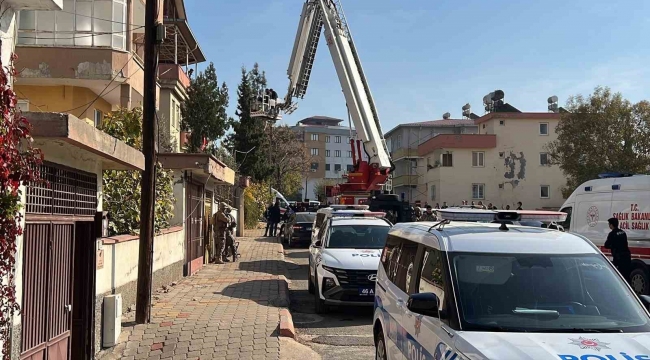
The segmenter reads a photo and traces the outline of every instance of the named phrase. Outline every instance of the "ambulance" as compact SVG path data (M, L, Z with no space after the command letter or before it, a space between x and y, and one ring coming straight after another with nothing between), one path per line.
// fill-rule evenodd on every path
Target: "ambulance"
M608 219L612 217L619 219L619 227L626 232L629 246L632 256L633 267L630 277L630 284L637 294L650 295L650 175L602 174L603 178L585 182L574 191L565 202L560 211L568 214L566 221L562 224L566 230L586 237L596 245L607 255L611 255L608 249L603 247L609 232Z
M650 359L650 296L637 296L608 260L593 243L583 236L546 228L510 225L518 221L563 222L567 214L542 211L501 211L466 209L446 209L437 211L440 222L396 223L389 232L380 260L376 281L373 326L376 359L387 360L616 360L637 360Z

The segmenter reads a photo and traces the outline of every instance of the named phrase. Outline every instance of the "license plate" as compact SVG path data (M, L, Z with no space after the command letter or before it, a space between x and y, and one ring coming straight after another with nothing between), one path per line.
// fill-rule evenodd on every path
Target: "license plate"
M359 295L362 296L374 296L375 294L375 289L373 288L359 288Z
M311 227L308 227L304 230L309 231L313 230L312 229Z

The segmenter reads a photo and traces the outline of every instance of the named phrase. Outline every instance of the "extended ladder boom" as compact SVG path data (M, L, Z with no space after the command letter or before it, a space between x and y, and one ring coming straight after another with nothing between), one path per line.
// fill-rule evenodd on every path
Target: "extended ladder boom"
M361 63L339 0L307 0L304 5L288 71L290 83L284 106L290 106L293 98L303 98L307 89L320 36L321 30L324 26L326 40L345 98L347 106L359 138L363 143L364 149L369 158L368 164L374 169L380 171L386 171L391 168L391 162L381 128L374 101L362 68Z

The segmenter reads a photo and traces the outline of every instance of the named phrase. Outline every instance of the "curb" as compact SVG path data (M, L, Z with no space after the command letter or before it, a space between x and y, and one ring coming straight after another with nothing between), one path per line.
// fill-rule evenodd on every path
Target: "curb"
M296 338L295 330L291 315L288 309L281 309L280 312L280 318L279 335L283 337L288 337L294 339Z

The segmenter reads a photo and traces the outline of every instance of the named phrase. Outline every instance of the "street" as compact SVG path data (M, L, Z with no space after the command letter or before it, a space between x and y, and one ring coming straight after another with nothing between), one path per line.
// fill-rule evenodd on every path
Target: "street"
M308 249L303 247L299 248L290 248L285 245L285 260L287 264L287 276L291 282L289 286L290 306L298 341L310 347L324 358L329 360L346 359L372 359L374 355L374 347L372 333L372 307L362 308L332 308L330 313L323 315L316 315L314 309L314 296L307 291L308 257Z

